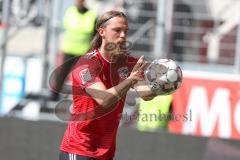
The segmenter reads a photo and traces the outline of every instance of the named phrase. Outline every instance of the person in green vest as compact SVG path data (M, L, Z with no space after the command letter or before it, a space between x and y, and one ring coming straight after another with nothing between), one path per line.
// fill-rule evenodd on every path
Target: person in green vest
M53 100L58 100L59 98L59 92L63 92L64 93L61 88L66 88L68 87L64 87L64 82L66 78L70 72L74 64L75 64L79 57L83 55L89 50L92 38L96 32L95 30L95 26L97 17L97 15L95 11L87 8L85 4L85 0L75 0L75 5L69 7L65 12L63 20L63 25L64 31L61 50L63 54L63 64L56 69L54 91L50 98Z
M160 95L149 101L145 101L142 99L140 99L139 104L139 110L137 122L137 129L141 131L156 131L160 129L167 130L167 125L170 112L172 99L172 95L164 96L160 96Z

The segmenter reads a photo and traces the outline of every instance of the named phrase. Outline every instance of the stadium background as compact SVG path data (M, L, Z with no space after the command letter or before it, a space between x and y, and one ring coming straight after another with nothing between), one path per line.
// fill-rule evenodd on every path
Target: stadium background
M118 150L116 159L197 159L201 160L226 159L239 159L240 139L240 100L239 96L240 84L240 33L239 24L240 0L206 0L202 1L186 0L141 0L137 1L129 0L87 0L88 6L94 9L99 13L112 9L122 9L129 15L129 40L134 44L131 53L135 55L144 54L148 59L161 58L171 58L177 61L183 69L184 80L181 89L173 95L172 110L173 114L185 114L192 110L192 121L169 121L169 131L160 130L153 132L139 132L134 123L128 124L122 123L118 138ZM60 140L63 134L66 123L58 119L53 112L57 102L45 101L49 93L48 82L48 76L61 58L58 54L62 32L61 20L65 9L72 4L72 1L54 0L0 0L1 14L0 41L1 45L0 98L0 128L0 152L4 159L57 159ZM126 105L126 110L135 110L132 106Z

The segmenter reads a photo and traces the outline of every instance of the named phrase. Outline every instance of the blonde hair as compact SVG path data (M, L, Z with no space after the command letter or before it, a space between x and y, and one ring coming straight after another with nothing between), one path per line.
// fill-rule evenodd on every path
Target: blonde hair
M126 19L127 21L127 17L123 12L119 11L109 11L107 12L106 12L100 16L97 20L96 25L96 33L91 43L91 47L89 51L91 51L95 49L100 47L102 44L102 37L99 35L98 30L99 28L103 28L107 26L109 20L115 17L121 17Z

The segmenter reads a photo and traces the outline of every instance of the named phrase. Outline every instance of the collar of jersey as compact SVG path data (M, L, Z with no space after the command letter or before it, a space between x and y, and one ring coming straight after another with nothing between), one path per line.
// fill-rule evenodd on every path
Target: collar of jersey
M108 63L113 63L111 62L105 58L102 54L98 48L97 51L104 60Z

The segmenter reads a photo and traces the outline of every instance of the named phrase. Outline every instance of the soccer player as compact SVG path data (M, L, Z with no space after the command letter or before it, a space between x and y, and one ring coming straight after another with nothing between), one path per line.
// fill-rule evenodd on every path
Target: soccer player
M146 100L151 99L156 95L150 90L141 93L141 90L145 87L139 84L144 84L143 74L143 70L146 64L142 55L138 60L128 54L126 44L128 28L128 24L126 16L124 13L117 11L109 11L100 16L97 21L96 28L97 32L93 40L91 51L80 58L76 64L72 72L73 88L72 86L73 98L73 117L69 123L63 138L60 148L60 160L113 160L115 152L117 131L123 108L126 94L131 87L136 89L140 96Z

